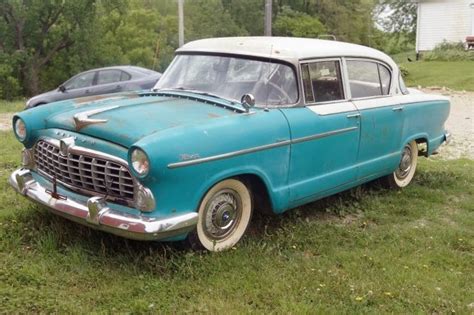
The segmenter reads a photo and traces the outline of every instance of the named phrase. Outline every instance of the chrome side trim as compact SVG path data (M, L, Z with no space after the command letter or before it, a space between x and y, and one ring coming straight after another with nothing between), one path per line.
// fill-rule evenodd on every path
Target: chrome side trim
M350 127L336 130L318 134L313 135L299 138L295 139L291 141L293 145L294 144L309 141L322 138L339 134L347 132L358 129L358 127L353 126L355 127Z
M247 149L244 149L227 153L212 156L208 157L191 160L181 162L177 162L168 164L168 168L172 169L175 168L198 164L218 160L224 159L245 154L256 152L260 151L274 148L289 145L291 142L291 140L284 140L279 142L274 143L251 148Z
M185 161L172 163L168 164L168 168L172 169L182 167L214 161L233 157L241 155L270 149L274 148L313 140L335 135L346 132L348 132L359 128L357 127L348 127L350 128L345 128L322 133L309 136L298 138L291 140L285 140L270 144L255 147L246 149L239 150L217 155Z
M198 220L198 214L193 211L177 215L172 215L165 217L156 217L133 214L115 210L113 204L108 204L101 196L96 196L89 198L86 204L70 199L55 199L47 191L45 187L35 180L29 170L20 168L11 174L9 180L10 185L18 192L32 200L47 207L53 213L64 217L75 222L100 230L114 234L122 237L139 240L158 240L175 236L183 235L195 228Z

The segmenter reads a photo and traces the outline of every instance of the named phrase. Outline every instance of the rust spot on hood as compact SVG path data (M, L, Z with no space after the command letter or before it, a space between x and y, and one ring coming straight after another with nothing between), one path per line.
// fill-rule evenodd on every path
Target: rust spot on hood
M126 93L128 94L112 95L98 95L83 97L73 100L76 105L78 106L93 103L104 100L111 100L128 99L137 98L140 96L136 93Z

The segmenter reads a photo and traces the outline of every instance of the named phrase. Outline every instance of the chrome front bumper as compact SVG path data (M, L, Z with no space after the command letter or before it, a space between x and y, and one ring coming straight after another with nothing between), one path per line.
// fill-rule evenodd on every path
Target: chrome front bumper
M162 218L157 218L140 215L134 215L111 209L102 197L98 196L89 198L86 205L82 203L69 199L53 198L48 190L34 179L30 171L27 169L20 168L12 173L9 179L10 185L17 191L30 199L48 207L51 212L57 214L84 225L130 239L143 240L158 240L186 234L194 228L198 220L198 214L194 212Z

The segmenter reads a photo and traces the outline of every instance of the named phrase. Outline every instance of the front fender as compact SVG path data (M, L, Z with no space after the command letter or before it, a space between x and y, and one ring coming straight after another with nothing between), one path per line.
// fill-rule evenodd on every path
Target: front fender
M289 145L278 145L290 139L289 128L285 118L279 110L266 111L255 109L255 113L234 115L212 119L202 124L182 125L155 133L136 142L131 148L138 147L145 151L150 161L150 167L149 174L140 180L153 191L156 199L158 211L182 212L197 209L200 201L207 190L218 182L226 178L244 174L253 174L260 177L266 185L273 205L278 208L282 207L287 198L286 193L290 149ZM189 165L173 167L178 162L196 161ZM255 148L257 150L242 154L246 150ZM215 156L223 158L207 160ZM269 144L278 144L269 148Z

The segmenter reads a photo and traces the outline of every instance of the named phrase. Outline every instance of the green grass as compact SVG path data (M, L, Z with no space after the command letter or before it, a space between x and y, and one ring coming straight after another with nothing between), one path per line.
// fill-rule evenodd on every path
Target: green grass
M409 57L412 61L416 60L416 52L414 51L406 51L408 52L397 53L399 54L390 55L394 61L398 64L408 63L407 62Z
M11 113L18 112L23 110L25 106L25 101L21 100L15 101L10 101L0 100L0 113Z
M20 147L11 134L2 133L0 137L0 250L0 313L51 313L123 312L146 313L176 312L247 313L410 313L469 313L474 311L467 306L474 301L474 160L444 161L422 159L413 184L403 191L383 190L372 184L291 211L281 216L265 217L257 214L247 237L234 250L215 254L189 251L180 245L130 241L82 227L48 213L43 207L35 205L12 191L6 183L9 173L18 166Z
M436 86L441 87L445 86L451 89L460 91L464 90L469 91L474 91L474 61L452 61L448 62L444 61L420 61L418 62L406 62L401 65L409 71L409 77L405 78L407 86L420 86L425 87Z

